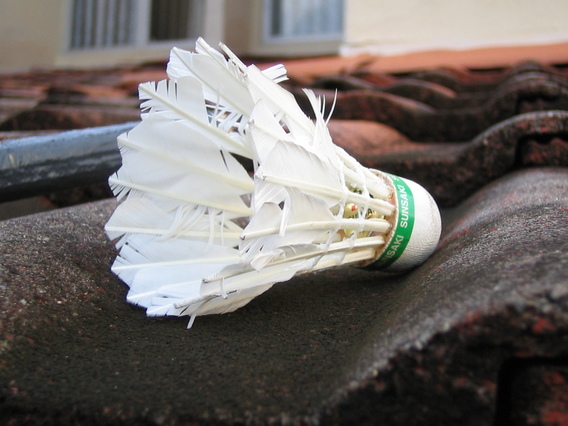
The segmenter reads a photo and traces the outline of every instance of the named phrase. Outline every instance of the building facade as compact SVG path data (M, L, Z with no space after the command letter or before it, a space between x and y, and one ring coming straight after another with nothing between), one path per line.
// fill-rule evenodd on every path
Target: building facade
M15 70L33 67L95 67L165 59L172 46L193 48L196 37L201 36L214 46L221 40L240 54L258 56L293 56L333 54L338 52L343 32L343 0L71 0L4 0L0 6L0 32L3 42L0 48L0 70Z
M438 49L460 50L509 46L534 46L568 43L568 27L565 23L568 12L568 3L564 0L424 0L44 0L3 0L0 4L0 72L33 68L76 68L112 66L166 59L171 47L192 48L196 37L202 35L212 46L222 41L239 54L251 57L291 57L370 53L383 56Z

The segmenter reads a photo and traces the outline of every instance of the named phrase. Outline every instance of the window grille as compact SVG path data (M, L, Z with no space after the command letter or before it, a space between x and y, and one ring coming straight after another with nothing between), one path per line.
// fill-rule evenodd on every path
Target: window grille
M136 8L137 4L136 0L74 0L71 23L71 36L70 45L71 49L101 48L108 47L129 45L134 43Z
M183 40L195 38L201 33L205 0L72 0L70 49L75 50L108 48L135 45L139 46L154 42L161 42L169 40Z
M341 36L343 28L343 0L265 0L265 9L268 15L265 20L267 27L266 36L268 40L287 39L299 39L332 38Z

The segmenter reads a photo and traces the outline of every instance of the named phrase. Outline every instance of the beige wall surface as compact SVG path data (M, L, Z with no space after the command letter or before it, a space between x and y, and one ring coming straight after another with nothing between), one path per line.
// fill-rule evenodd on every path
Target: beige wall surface
M438 49L463 49L487 47L545 44L564 42L568 41L568 1L563 0L368 0L346 0L346 17L344 42L342 46L342 53L348 55L367 53L387 55Z
M63 38L63 27L61 23L66 17L65 0L1 0L0 5L0 61L0 69L5 70L50 66L53 62L54 56L58 54Z
M158 42L147 42L143 40L139 40L133 45L109 48L90 49L70 51L63 45L57 56L53 65L60 68L79 68L86 67L90 68L116 66L135 64L147 61L166 61L173 46L185 49L193 49L196 41L189 39ZM207 41L216 46L221 41L224 29L224 20L223 9L225 0L206 0L204 6L202 20L203 29L201 34ZM149 19L148 16L139 16L139 24L144 26L144 19ZM65 15L63 26L68 27L68 17ZM67 4L66 8L70 8L71 0L61 0ZM64 38L68 39L68 33L64 32ZM147 8L150 0L145 0Z
M471 49L491 47L568 43L568 0L345 0L345 30L340 52L346 55L369 53L386 56L437 49ZM172 43L150 44L107 49L68 51L70 0L0 0L0 72L34 68L111 66L148 60L166 59ZM246 55L284 56L289 55L319 55L337 52L338 41L299 43L264 43L262 39L262 0L206 0L203 37L214 46L221 39L238 53ZM178 45L183 48L193 48L193 41L187 41Z
M94 68L136 63L154 60L166 60L173 45L191 50L195 44L193 40L156 43L149 43L113 48L77 50L73 51L68 49L72 0L0 0L0 72L23 71L35 68ZM224 0L206 0L203 21L204 29L202 35L215 46L222 38L224 27Z

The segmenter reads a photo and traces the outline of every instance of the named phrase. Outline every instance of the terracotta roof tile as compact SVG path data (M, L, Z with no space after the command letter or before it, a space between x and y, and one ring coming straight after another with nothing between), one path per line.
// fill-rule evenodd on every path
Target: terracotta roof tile
M125 286L108 270L116 251L101 229L117 203L113 200L86 202L109 197L105 178L121 161L110 140L133 124L91 128L137 118L136 84L163 76L163 64L102 72L73 72L31 73L0 80L1 135L25 136L32 133L56 132L33 139L0 142L18 164L17 169L0 168L0 180L23 194L41 196L38 209L55 208L50 212L0 221L0 410L6 423L102 423L385 424L509 424L516 422L551 424L566 417L568 302L568 141L568 86L564 67L533 62L487 70L440 68L395 74L387 72L381 58L364 57L346 61L335 58L290 63L292 91L302 82L327 93L338 87L338 104L330 127L333 139L365 164L418 180L443 207L443 236L433 256L409 274L393 276L348 267L302 276L278 285L239 311L226 315L200 318L188 333L183 318L151 319L124 302ZM40 161L29 156L16 159L19 146L44 148ZM70 127L91 129L62 133L56 131ZM99 147L84 157L81 147L94 148ZM79 168L66 167L66 158ZM66 140L79 150L70 152Z

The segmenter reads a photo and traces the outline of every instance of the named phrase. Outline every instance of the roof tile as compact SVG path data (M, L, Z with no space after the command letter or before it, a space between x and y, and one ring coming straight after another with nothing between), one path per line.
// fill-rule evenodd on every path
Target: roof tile
M185 319L149 319L124 301L126 287L108 270L116 251L101 229L116 205L114 199L92 202L0 222L0 408L7 423L127 423L366 424L507 424L538 419L545 423L564 419L568 320L568 214L567 81L564 69L532 62L496 70L436 69L400 74L378 72L376 58L362 57L343 62L329 58L291 64L293 91L299 81L320 90L341 89L330 128L334 140L367 166L410 177L425 186L443 207L443 236L433 256L411 273L394 276L349 267L301 276L279 285L233 314L199 318L192 331L184 331ZM138 118L137 83L164 77L163 65L152 64L137 68L87 72L61 71L10 76L0 81L1 135L25 136L32 133L115 123ZM98 181L51 197L58 207L108 197L106 183ZM98 129L87 129L90 138L78 138L88 144ZM105 151L106 167L113 154Z

